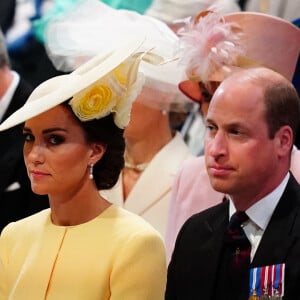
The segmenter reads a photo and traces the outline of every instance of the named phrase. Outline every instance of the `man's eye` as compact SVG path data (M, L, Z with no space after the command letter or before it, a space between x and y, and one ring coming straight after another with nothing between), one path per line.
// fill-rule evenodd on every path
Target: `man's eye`
M211 131L215 129L215 126L208 124L207 123L206 128L208 131Z
M236 129L232 129L234 130L231 130L231 134L236 135L240 135L241 133L241 131Z

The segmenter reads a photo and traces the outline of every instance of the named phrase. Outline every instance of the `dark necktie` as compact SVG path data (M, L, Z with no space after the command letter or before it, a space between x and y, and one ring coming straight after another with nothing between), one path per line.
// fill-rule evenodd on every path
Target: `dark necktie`
M241 226L248 218L244 212L236 212L231 218L226 230L217 274L215 283L213 299L236 300L243 300L248 299L249 293L250 258L251 246Z
M250 265L250 261L251 245L241 225L250 218L244 213L246 212L238 211L233 214L231 218L227 229L226 240L230 249L231 253L231 257L229 263L229 271L231 271L236 275L237 275L245 270L245 268L248 269Z

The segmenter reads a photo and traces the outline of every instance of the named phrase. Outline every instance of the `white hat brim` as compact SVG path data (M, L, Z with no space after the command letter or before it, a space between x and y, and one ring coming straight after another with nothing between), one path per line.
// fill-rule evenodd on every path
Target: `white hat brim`
M70 74L57 76L46 81L39 85L32 93L24 105L5 120L0 126L0 131L3 131L20 124L49 110L69 99L82 90L86 88L106 75L118 66L138 49L144 41L145 37L141 35L136 35L134 36L126 37L126 40L120 41L119 46L120 47L107 50L106 53L102 53L94 57L82 65Z

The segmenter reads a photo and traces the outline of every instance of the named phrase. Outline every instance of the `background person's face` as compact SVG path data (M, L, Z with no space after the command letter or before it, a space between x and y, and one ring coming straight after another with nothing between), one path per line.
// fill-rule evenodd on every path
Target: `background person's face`
M134 101L132 107L130 121L127 127L125 128L124 135L126 139L130 138L131 139L138 139L145 138L145 134L150 130L153 130L158 123L162 115L161 110L150 107L139 101Z
M76 191L88 177L88 168L89 158L92 152L91 148L85 140L83 129L79 126L78 122L66 107L60 105L38 116L26 121L24 128L25 143L24 146L24 158L33 191L38 194L58 194L66 192L72 193Z

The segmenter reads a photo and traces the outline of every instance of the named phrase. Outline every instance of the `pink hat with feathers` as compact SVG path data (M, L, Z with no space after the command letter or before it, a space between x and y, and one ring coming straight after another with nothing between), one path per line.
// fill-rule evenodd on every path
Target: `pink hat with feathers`
M199 82L209 90L212 83L220 82L236 70L243 68L248 68L262 66L272 69L278 72L290 80L292 80L300 50L300 30L291 23L283 19L262 13L250 12L241 12L229 14L223 16L215 10L211 9L200 13L195 18L188 20L185 26L178 31L181 42L181 46L180 50L182 58L180 64L184 65L189 80L184 81L179 84L180 90L188 97L197 102L201 103L203 99L201 89Z

